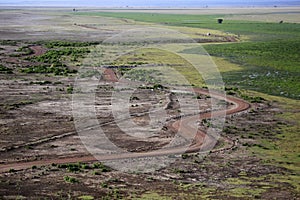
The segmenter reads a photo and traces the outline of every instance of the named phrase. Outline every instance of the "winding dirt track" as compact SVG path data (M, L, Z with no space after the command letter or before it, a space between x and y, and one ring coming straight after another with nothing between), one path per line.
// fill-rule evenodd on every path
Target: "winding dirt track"
M47 50L41 46L30 46L30 50L31 48L34 52L35 53L30 56L39 56L47 52Z
M105 69L103 75L105 80L111 82L118 82L118 79L116 75L112 69Z
M193 139L193 143L189 146L164 148L159 150L149 152L135 153L126 153L116 154L102 155L97 157L97 159L93 156L83 156L63 158L59 158L44 160L26 162L22 162L5 164L0 165L0 173L6 172L11 169L18 170L26 169L35 166L51 165L52 163L61 164L65 163L86 162L113 160L131 158L148 157L168 155L181 154L185 152L193 152L210 150L215 145L216 141L215 137L210 136L204 132L199 130L195 126L197 122L202 119L208 119L212 117L218 117L226 115L230 115L244 111L251 107L247 102L240 99L233 97L229 97L219 93L205 90L196 87L193 91L199 94L210 95L211 97L226 101L235 105L225 110L222 110L204 113L205 114L183 117L175 122L171 125L177 130L180 130L180 134L184 137L189 139ZM114 77L113 72L106 72L109 74L108 79L114 82L116 77Z
M181 129L184 135L189 134L191 135L195 131L195 127L192 127L194 125L200 120L204 119L208 119L217 117L221 117L225 115L230 115L244 111L250 108L250 104L242 100L237 98L224 95L213 91L209 91L204 89L198 88L193 88L194 92L200 94L208 95L212 97L220 100L224 100L229 103L232 103L234 106L228 109L204 113L200 115L196 115L182 118L180 122L180 119L173 123L173 127L177 130ZM193 143L185 152L191 152L211 150L215 144L218 138L213 137L201 130L197 130ZM189 125L192 124L192 126Z

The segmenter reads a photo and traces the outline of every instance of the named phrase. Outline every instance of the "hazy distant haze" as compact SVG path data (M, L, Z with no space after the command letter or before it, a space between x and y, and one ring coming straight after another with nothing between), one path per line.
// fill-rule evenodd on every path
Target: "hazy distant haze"
M73 6L92 7L96 6L99 7L160 7L205 7L232 6L243 6L241 7L255 6L300 6L300 0L280 0L252 0L248 1L234 0L176 0L152 0L148 1L136 0L91 0L87 1L79 0L66 0L62 1L56 0L5 0L7 1L0 0L0 6L68 6L75 7Z

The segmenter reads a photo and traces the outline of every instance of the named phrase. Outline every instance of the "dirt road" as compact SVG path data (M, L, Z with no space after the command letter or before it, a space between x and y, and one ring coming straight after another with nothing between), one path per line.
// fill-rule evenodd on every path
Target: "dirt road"
M118 82L118 79L115 73L112 69L105 69L103 75L105 80L109 82Z
M212 117L216 117L223 116L226 112L226 115L230 115L244 111L251 107L247 102L240 99L233 97L225 96L225 95L199 88L195 88L194 91L199 94L209 95L213 98L216 98L220 100L224 100L234 105L224 110L209 112L199 115L184 117L174 122L172 126L178 131L180 128L180 133L183 137L188 138L194 138L192 145L188 147L185 146L181 147L176 147L166 148L150 152L132 153L113 154L107 155L101 155L100 161L121 159L130 158L149 157L166 155L179 154L186 152L191 152L204 151L211 148L216 143L216 139L202 131L198 130L198 128L194 126L199 120L204 119L208 119ZM82 156L78 157L73 157L57 159L52 159L35 161L4 164L0 165L0 173L6 172L10 170L10 169L19 170L30 168L33 166L38 166L49 165L53 163L60 164L64 163L85 162L89 162L98 161L95 157L91 156ZM106 73L111 75L105 77L114 82L116 77L112 75L113 71L109 72L110 69L107 69ZM192 134L196 129L196 135Z
M190 126L190 124L195 125L199 121L203 119L209 119L213 117L218 117L226 115L230 115L244 111L250 108L250 104L240 99L233 97L224 95L213 91L209 91L205 89L197 88L193 88L194 92L200 94L208 95L212 97L220 100L224 100L229 103L233 104L234 106L228 109L204 113L200 115L196 115L182 118L181 120L177 120L172 126L177 130L181 129L184 135L190 134L195 132L195 127ZM203 131L197 129L197 133L194 137L194 143L184 152L195 152L200 150L203 151L207 150L211 150L211 148L215 143L217 138L211 136Z
M30 46L30 49L34 51L34 55L33 53L32 56L39 56L44 54L44 52L45 54L47 50L41 46Z

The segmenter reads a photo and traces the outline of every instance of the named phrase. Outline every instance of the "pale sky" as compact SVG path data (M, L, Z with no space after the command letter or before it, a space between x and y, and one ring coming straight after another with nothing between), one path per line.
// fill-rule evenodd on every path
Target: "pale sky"
M273 5L282 6L289 6L300 5L300 0L247 0L249 1L241 0L84 0L61 0L63 1L57 0L0 0L0 6L8 5L17 6L88 6L111 7L127 7L125 6L134 7L193 7L216 6L231 6L235 5L246 6L275 6Z

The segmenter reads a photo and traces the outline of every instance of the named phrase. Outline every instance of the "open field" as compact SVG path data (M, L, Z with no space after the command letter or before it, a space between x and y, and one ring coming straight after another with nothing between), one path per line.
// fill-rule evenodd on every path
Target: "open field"
M158 10L160 9L155 10L139 9L132 10L128 9L121 10L121 12L144 13L176 14L191 15L210 15L214 14L221 15L229 15L224 18L230 20L238 20L242 19L248 21L274 22L278 22L282 21L290 23L300 23L300 17L299 8L295 7L289 8L258 8L260 9L254 8L231 8L223 9L225 8L218 9L214 8L214 9L165 9ZM119 12L120 10L113 10L106 9L104 10L96 10L102 12Z
M299 40L300 24L286 23L281 24L277 23L255 22L231 20L220 25L216 23L216 18L226 18L227 15L186 15L164 14L126 13L109 13L105 12L95 13L84 12L79 15L95 15L134 19L138 21L158 23L162 23L169 26L199 27L203 28L214 29L225 32L230 32L234 35L238 35L237 39L248 38L249 42L237 44L204 45L210 55L215 56L223 57L227 59L231 62L236 63L243 66L243 70L238 71L234 74L230 72L222 74L225 81L232 85L238 85L248 89L256 90L275 95L281 95L295 99L299 99L299 83L297 80L299 76L299 65L300 61L299 50ZM185 53L192 53L197 54L200 50L194 49L185 51Z
M246 9L142 10L117 10L79 9L78 13L70 9L2 9L0 13L0 199L300 199L300 148L299 144L300 120L299 88L300 64L299 50L300 36L299 13L298 8ZM99 142L94 130L98 127L102 128L104 136L117 147L120 152L114 152L105 139ZM77 103L89 111L76 110ZM218 79L218 74L223 78L224 87ZM154 155L157 162L147 162ZM222 25L217 23L218 18L224 18ZM142 171L151 167L156 170ZM195 92L191 93L192 86Z
M244 16L248 16L247 20L251 21L251 19L255 19L256 21L273 22L277 22L279 18L287 22L295 23L299 23L299 7L281 7L273 8L267 7L263 8L263 7L258 8L256 7L250 8L252 7L246 8L228 8L210 8L188 9L93 9L94 12L116 12L139 13L147 13L172 14L195 15L210 15L215 14L234 15L231 17ZM90 11L90 9L84 10L86 9L79 9L82 11Z

